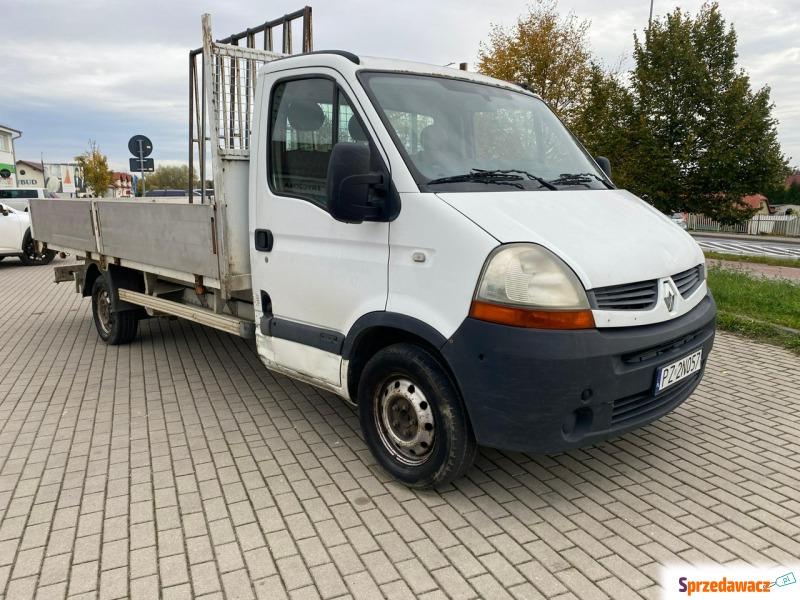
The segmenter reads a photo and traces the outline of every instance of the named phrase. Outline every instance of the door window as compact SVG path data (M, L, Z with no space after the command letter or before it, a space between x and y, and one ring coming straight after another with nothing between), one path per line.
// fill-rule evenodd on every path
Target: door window
M304 198L324 207L326 203L326 186L328 167L333 146L338 142L367 143L367 137L347 98L331 79L310 78L280 82L273 90L271 121L270 183L276 193Z

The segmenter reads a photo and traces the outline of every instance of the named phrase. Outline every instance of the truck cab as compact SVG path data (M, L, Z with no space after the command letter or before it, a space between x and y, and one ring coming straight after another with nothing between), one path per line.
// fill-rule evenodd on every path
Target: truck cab
M366 441L384 468L406 483L439 481L448 464L464 464L475 443L523 452L556 452L601 441L644 425L678 407L697 387L714 338L715 305L706 287L703 255L695 241L658 211L615 185L539 97L515 85L452 69L331 52L298 56L271 62L260 72L249 182L252 277L259 353L266 364L335 391L357 403Z

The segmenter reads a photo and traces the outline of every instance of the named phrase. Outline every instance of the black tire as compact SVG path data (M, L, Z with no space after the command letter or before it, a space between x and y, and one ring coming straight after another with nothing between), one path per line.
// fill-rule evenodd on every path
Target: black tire
M53 261L56 255L56 252L52 250L48 250L43 254L38 253L36 250L35 244L30 235L27 235L24 240L22 251L20 259L23 264L29 266L42 265L46 265Z
M457 479L472 465L477 447L470 423L456 386L437 360L430 352L416 345L403 343L384 348L368 361L360 378L357 397L360 423L366 443L382 468L391 476L411 488L421 489L439 486Z
M117 312L112 310L113 291L105 276L101 275L95 280L92 290L92 311L96 328L101 339L109 345L119 345L129 343L135 338L138 331L138 319L134 310Z

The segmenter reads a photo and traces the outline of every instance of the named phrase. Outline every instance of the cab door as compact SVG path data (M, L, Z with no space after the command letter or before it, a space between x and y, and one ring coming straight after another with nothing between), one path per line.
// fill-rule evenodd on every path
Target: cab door
M388 290L389 223L370 222L347 224L333 220L326 207L326 190L329 159L334 145L340 142L370 144L364 122L345 85L337 80L334 72L299 70L270 75L263 83L261 101L267 105L259 127L258 171L251 183L251 195L256 205L251 207L251 265L256 308L258 353L266 363L336 387L346 385L341 379L341 351L345 335L356 320L366 313L385 310Z

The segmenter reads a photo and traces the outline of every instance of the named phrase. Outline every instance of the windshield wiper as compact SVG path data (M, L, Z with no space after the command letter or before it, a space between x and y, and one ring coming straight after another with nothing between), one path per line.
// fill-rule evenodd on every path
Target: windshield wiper
M584 185L589 188L589 183L594 179L601 182L609 189L614 189L612 185L609 182L593 173L579 173L577 174L561 174L560 177L549 182L554 185Z
M524 189L520 183L514 183L523 180L522 176L512 175L499 175L495 176L480 172L473 172L459 175L444 177L428 181L427 184L436 184L453 183L468 182L503 185L509 185L520 189Z
M524 190L524 186L519 183L511 183L525 180L526 178L530 180L536 181L542 186L555 191L557 188L546 180L523 170L512 169L502 170L488 170L473 168L470 173L431 180L427 184L435 184L465 182L490 183L510 185Z
M473 169L473 171L480 172L510 174L522 174L530 180L537 181L542 186L554 191L558 189L548 181L525 170L513 169L486 171L479 169Z

